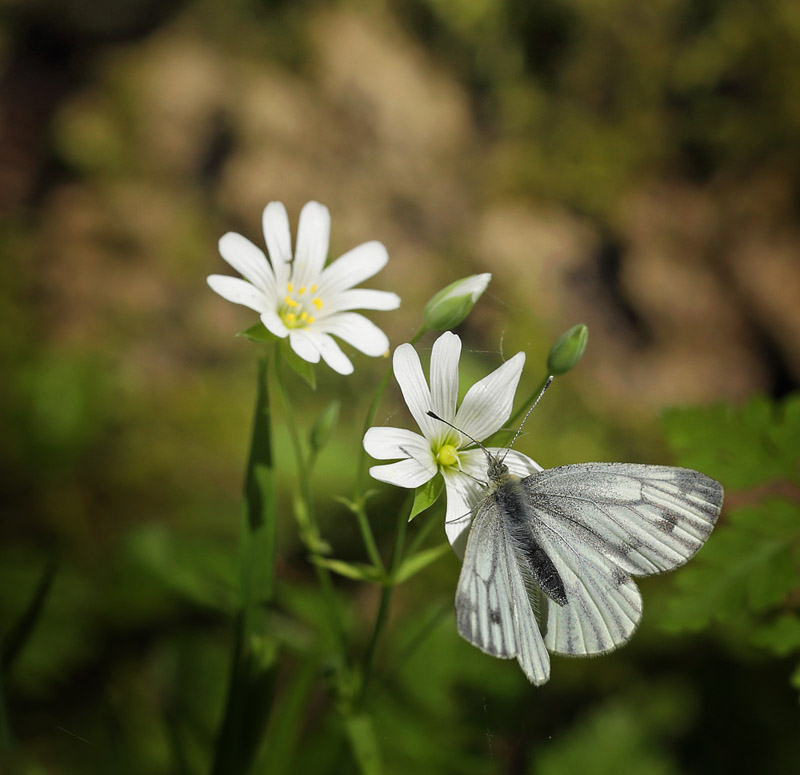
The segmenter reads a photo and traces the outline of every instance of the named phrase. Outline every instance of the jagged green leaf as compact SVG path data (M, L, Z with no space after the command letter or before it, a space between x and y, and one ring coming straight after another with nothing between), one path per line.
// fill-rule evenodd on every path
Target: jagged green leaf
M780 603L797 588L799 573L798 548L800 544L800 504L785 500L771 499L754 506L741 508L731 513L727 522L716 531L697 557L675 576L675 593L669 602L663 618L664 627L674 630L699 630L713 621L733 621L745 612L760 612Z
M752 634L751 640L754 645L767 649L779 656L786 656L796 651L800 651L800 617L792 614L785 614L774 621L764 624Z
M743 489L772 479L783 478L797 480L800 451L800 394L794 394L778 405L763 397L755 397L742 407L719 405L708 407L690 407L669 410L663 417L663 427L680 464L703 472L718 479L728 488Z

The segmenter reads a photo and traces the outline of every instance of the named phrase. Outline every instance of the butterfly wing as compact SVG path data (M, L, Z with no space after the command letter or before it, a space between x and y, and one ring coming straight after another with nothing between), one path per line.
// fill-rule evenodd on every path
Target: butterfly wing
M549 678L549 657L532 608L524 580L506 533L506 528L495 499L490 495L479 504L470 532L456 596L457 627L462 637L486 653L499 658L516 658L529 680L536 685L544 684Z
M631 636L641 615L641 597L630 576L649 575L674 568L688 560L708 538L720 511L723 494L718 482L696 471L679 468L631 464L591 463L565 466L547 470L521 480L529 504L533 530L563 578L568 602L563 607L546 600L541 615L547 648L558 653L578 655L600 653L614 649Z

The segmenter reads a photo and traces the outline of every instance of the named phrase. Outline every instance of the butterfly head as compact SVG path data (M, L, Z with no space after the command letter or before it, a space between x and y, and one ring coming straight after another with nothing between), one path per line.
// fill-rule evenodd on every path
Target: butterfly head
M502 459L487 452L488 459L487 470L487 476L491 483L500 483L509 473L509 469Z

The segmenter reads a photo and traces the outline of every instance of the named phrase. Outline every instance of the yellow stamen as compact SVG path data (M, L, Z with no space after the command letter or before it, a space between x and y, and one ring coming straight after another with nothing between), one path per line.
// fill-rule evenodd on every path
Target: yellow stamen
M322 300L317 297L312 300L313 305L315 306L318 311L323 305Z
M316 292L317 288L317 284L313 284L311 288L311 292L313 293Z
M307 325L308 325L312 324L315 320L315 318L311 316L308 316L306 320Z
M290 323L294 323L296 319L296 315L293 313L286 313L285 318L286 322Z
M287 285L287 289L290 294L293 293L294 293L294 288L292 283L290 281Z
M298 294L304 294L306 291L306 287L304 286L298 290Z
M304 311L304 312L301 313L300 317L301 321L302 321L306 322L308 319L308 313Z
M288 306L293 308L298 306L298 302L293 299L289 296L287 295L285 298L285 302Z

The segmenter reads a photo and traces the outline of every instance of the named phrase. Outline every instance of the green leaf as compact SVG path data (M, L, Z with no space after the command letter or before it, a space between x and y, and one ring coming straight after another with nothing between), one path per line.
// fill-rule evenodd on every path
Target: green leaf
M797 480L800 449L800 393L786 399L782 404L776 405L764 397L756 397L740 408L723 405L674 409L668 411L663 418L663 426L680 465L697 469L720 480L727 488L742 489L777 478Z
M273 590L277 513L271 431L271 413L267 380L268 362L266 358L259 362L258 383L250 449L244 482L245 522L243 527L240 563L244 607L247 612L260 602L271 598Z
M800 690L800 665L799 663L793 672L790 678L790 683L795 689Z
M2 658L0 662L0 670L5 674L9 673L16 659L22 651L33 633L42 614L58 568L58 561L52 558L46 564L35 588L25 609L17 620L8 631L2 634Z
M267 328L260 322L247 329L237 333L236 336L246 338L253 342L262 343L271 343L279 340L280 338L269 332Z
M414 500L408 520L409 522L417 516L432 506L439 498L443 489L444 483L443 477L438 474L421 486L416 489Z
M300 664L290 680L285 682L273 707L260 757L254 772L268 773L275 775L293 772L292 763L293 755L305 721L305 714L310 695L314 688L317 676L317 664L307 661Z
M452 550L448 541L436 546L422 551L405 559L398 569L395 575L395 582L399 584L405 581Z
M315 564L347 578L359 581L366 581L374 583L383 583L385 579L382 572L373 566L362 563L351 563L337 559L315 556L311 556L311 561Z
M675 574L675 593L667 605L663 623L670 630L699 630L713 621L736 621L745 613L758 613L783 602L796 588L799 569L798 550L800 543L800 504L772 498L758 505L739 509L729 514L728 523L721 526L710 538L708 543L688 567Z
M312 364L299 357L292 348L287 338L280 341L281 355L288 366L309 385L312 390L316 390L316 375Z
M268 360L264 357L259 363L257 389L250 449L244 484L244 511L239 559L240 579L240 611L237 615L226 704L215 747L213 775L249 772L265 730L267 717L272 704L277 670L273 664L274 656L255 633L257 619L264 604L272 599L274 592L274 578L277 512L271 433L271 416L268 386Z
M345 721L345 728L360 772L364 775L380 775L382 768L379 750L373 724L372 718L364 714L347 717Z
M795 651L800 650L800 617L790 614L785 614L772 622L762 626L753 633L750 641L755 645L767 649L779 656L786 656Z

